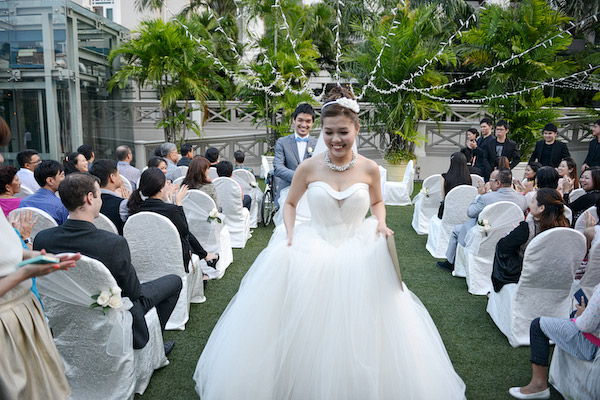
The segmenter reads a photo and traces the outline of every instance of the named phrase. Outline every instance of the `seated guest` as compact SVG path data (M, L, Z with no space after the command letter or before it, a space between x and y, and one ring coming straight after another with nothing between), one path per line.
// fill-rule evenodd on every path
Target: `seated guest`
M193 157L194 157L193 152L193 148L191 144L185 143L181 145L180 149L181 159L177 162L177 166L189 166L190 163Z
M248 167L244 166L245 159L245 155L243 151L242 150L238 150L234 152L234 157L235 161L234 170L240 169L244 169L250 172L254 175L253 169Z
M124 223L120 216L120 206L129 196L126 189L122 188L123 183L123 179L120 175L117 164L114 160L104 159L98 159L92 166L89 172L99 179L102 203L100 212L109 218L114 224L120 235L122 235ZM125 194L121 191L125 189Z
M192 189L201 190L210 196L214 201L217 208L219 207L218 199L216 190L208 174L210 166L210 162L203 156L196 156L189 165L187 173L182 183Z
M129 180L132 186L132 190L136 190L136 185L141 175L141 171L137 168L131 165L133 157L131 149L125 145L121 145L116 148L116 156L118 161L117 166L122 177ZM166 161L165 164L166 167Z
M478 145L478 140L479 132L474 128L467 129L465 148L461 149L461 151L467 158L467 162L471 174L476 174L483 177L486 171L491 170L490 164L486 158L485 153Z
M20 168L17 174L22 186L25 187L35 193L40 187L35 180L34 173L35 167L41 163L41 159L37 151L32 149L28 149L19 152L16 158Z
M447 172L442 174L441 184L442 190L442 200L438 212L438 218L442 219L444 208L444 203L445 195L451 191L455 187L461 185L472 185L472 180L467 165L467 160L464 154L460 152L454 152L450 158L450 166Z
M154 156L149 159L148 164L147 163L148 168L155 167L161 170L166 176L167 172L167 163L165 159L161 157L158 157Z
M111 273L122 290L122 296L130 299L134 305L130 310L133 317L133 349L143 348L149 340L149 333L144 316L152 307L156 308L163 332L167 322L177 302L182 285L181 278L175 275L167 275L147 283L140 283L131 262L130 251L126 240L121 236L96 228L92 222L99 215L102 201L97 178L88 174L70 174L60 184L61 200L69 211L69 219L61 226L39 232L34 239L34 249L45 249L54 253L77 252L100 261ZM165 349L167 353L172 349L173 342L165 343Z
M65 177L64 168L60 163L54 160L45 160L36 167L34 174L36 180L41 187L37 192L32 195L28 196L21 201L20 207L34 207L44 211L54 218L58 225L62 225L67 220L69 213L61 201L56 195L60 184Z
M563 183L562 187L564 195L563 196L565 202L572 212L572 227L580 215L590 207L592 207L600 198L600 167L593 167L586 170L581 174L580 181L581 188L587 193L572 202L569 202L569 196L574 188L574 181L568 177L563 178Z
M220 161L216 166L217 173L219 177L227 177L231 178L233 171L233 166L231 162L227 161ZM251 206L252 199L249 195L245 195L242 189L242 202L243 206L249 210Z
M9 213L13 210L19 208L22 198L16 198L15 195L20 192L21 183L17 174L17 169L14 167L6 165L0 165L0 207L7 218Z
M92 147L89 145L85 144L83 145L82 145L77 148L77 152L83 155L88 163L88 169L95 160L95 154Z
M497 243L493 266L492 279L494 290L498 293L502 287L509 283L517 283L521 274L525 250L530 241L541 232L556 227L569 227L569 223L564 214L564 204L557 190L549 188L542 188L535 192L529 205L530 213L533 217L522 222L505 237Z
M527 201L527 204L530 204L534 193L537 189L546 188L558 189L557 188L559 177L558 173L555 168L546 166L546 167L540 167L536 173L535 180L535 184L532 191L526 192L525 197Z
M515 186L515 190L524 195L534 190L535 184L535 180L537 171L542 167L540 163L534 161L529 163L526 167L524 172L524 176L523 180L519 182L518 179L513 179Z
M195 237L189 230L187 220L182 207L181 203L188 190L188 185L183 185L177 190L177 186L167 183L165 176L159 169L151 167L142 173L139 188L133 192L127 204L130 216L142 211L154 212L166 217L173 222L179 233L181 241L183 253L183 259L185 271L188 272L192 252L205 260L208 266L215 268L219 257L218 255L207 253ZM172 197L175 205L168 202ZM143 195L146 200L141 200Z
M550 341L554 342L556 347L578 359L588 361L594 360L600 346L600 284L594 288L593 294L586 305L582 298L581 304L576 304L576 319L564 318L541 317L533 320L530 329L530 360L532 364L532 376L529 384L523 387L513 387L509 389L509 394L518 399L549 399L551 394L548 385L547 376L550 358ZM575 386L582 383L574 381ZM588 390L594 390L591 386Z
M508 138L509 128L508 123L504 120L500 120L496 125L496 138L488 141L484 150L486 152L486 156L488 160L492 165L493 168L498 166L497 162L499 157L507 157L509 161L511 170L520 162L520 155L516 143Z
M567 157L561 161L557 169L560 177L558 184L558 189L562 194L562 189L564 177L568 177L573 180L574 190L580 187L579 183L577 166L575 161L572 157Z
M220 162L220 154L218 149L213 147L206 149L204 157L208 159L211 164L211 166L216 166L217 163Z
M487 193L485 187L481 183L478 189L479 194L468 208L467 213L469 220L463 224L455 226L449 240L449 244L446 253L447 260L443 262L437 262L438 267L447 271L453 271L457 247L459 243L463 246L466 246L465 239L468 230L477 224L478 217L482 210L488 205L501 201L509 201L518 205L525 212L527 205L524 196L516 192L512 188L512 175L509 169L502 168L491 172L488 184L491 191Z
M88 173L88 162L83 154L75 152L68 154L66 158L64 163L65 171L65 175L69 175L69 174L78 172L81 173Z
M161 156L166 160L167 166L167 179L171 181L171 182L180 177L183 176L183 172L178 168L176 164L178 161L178 153L176 145L172 143L166 142L160 146L161 152Z
M543 131L543 135L544 139L536 142L535 148L531 156L529 162L538 161L544 166L549 166L557 168L562 160L570 156L570 154L566 143L562 142L556 140L557 134L557 126L551 123L544 126Z

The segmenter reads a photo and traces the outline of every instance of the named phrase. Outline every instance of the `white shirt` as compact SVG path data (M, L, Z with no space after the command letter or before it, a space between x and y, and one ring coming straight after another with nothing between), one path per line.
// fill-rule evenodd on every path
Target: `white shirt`
M36 181L34 177L34 173L28 169L24 168L21 168L17 173L22 185L23 186L29 189L35 193L36 191L40 189L40 187Z
M299 159L302 163L306 150L308 143L309 142L297 141L296 142L297 149L298 151ZM294 132L295 138L299 138L304 139L300 136L295 132L295 134ZM306 139L310 139L310 135L306 135Z

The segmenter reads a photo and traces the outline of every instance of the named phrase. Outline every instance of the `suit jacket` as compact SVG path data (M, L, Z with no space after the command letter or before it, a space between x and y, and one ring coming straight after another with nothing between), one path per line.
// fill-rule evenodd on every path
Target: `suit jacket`
M535 148L529 160L530 163L536 161L540 162L544 166L549 166L557 168L561 161L566 157L570 157L570 153L567 146L565 142L556 141L551 145L550 160L543 160L541 159L543 151L545 144L545 140L541 140L536 143Z
M517 205L525 212L527 208L527 202L524 196L516 192L511 188L503 187L498 190L490 192L476 197L467 210L467 214L470 219L462 225L459 235L459 243L465 247L465 240L468 230L475 226L477 223L478 217L481 212L488 205L502 201L507 201L515 203Z
M119 210L121 202L125 199L111 193L107 190L101 193L102 204L100 212L109 218L115 225L120 235L124 234L123 233L123 229L124 223L120 216Z
M507 138L506 137L504 144L501 156L504 156L508 158L510 163L510 168L512 169L521 161L520 154L518 150L515 142ZM496 161L497 157L496 149L497 139L489 140L486 145L486 157L490 164L492 169L498 165Z
M178 161L177 166L189 166L191 159L187 157L184 156Z
M166 203L158 199L148 198L140 205L140 211L155 212L168 218L176 227L179 233L182 245L184 268L187 273L192 252L196 254L202 259L206 257L207 253L192 233L189 232L187 220L182 207L172 204Z
M273 160L274 174L278 181L276 184L277 188L276 192L278 197L280 191L291 184L294 172L300 163L300 161L294 133L292 134L278 139L276 143L274 161ZM316 147L317 139L310 136L304 157L305 160L312 155L312 152L307 152L309 147L313 149Z
M587 155L583 163L591 167L600 165L600 144L596 137L592 137L591 141L589 142L589 146Z

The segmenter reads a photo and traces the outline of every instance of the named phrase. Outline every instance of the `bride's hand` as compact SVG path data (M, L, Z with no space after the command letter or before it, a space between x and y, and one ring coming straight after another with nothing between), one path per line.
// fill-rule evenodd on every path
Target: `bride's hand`
M379 224L377 228L376 233L379 237L380 234L384 235L384 237L387 237L393 235L394 233L391 229L390 230L384 222L383 224Z
M293 238L293 234L290 232L288 232L287 235L287 245L290 246L292 245Z

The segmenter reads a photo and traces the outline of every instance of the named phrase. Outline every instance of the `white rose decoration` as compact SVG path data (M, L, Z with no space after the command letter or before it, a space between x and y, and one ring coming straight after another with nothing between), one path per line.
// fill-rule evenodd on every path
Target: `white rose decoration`
M257 188L257 183L255 182L250 182L250 186L255 188L256 186Z
M313 153L314 149L312 147L308 147L307 150L307 151L309 154Z
M211 218L215 218L218 217L218 210L215 208L213 208L209 214L209 215Z
M122 306L122 300L120 296L121 295L115 295L111 296L109 301L108 304L109 307L114 309L123 307Z
M113 295L117 295L120 296L122 292L121 288L117 286L116 286L112 288L111 287L111 292Z
M109 302L111 297L111 293L108 291L101 291L101 292L96 301L99 305L103 307L107 306Z

